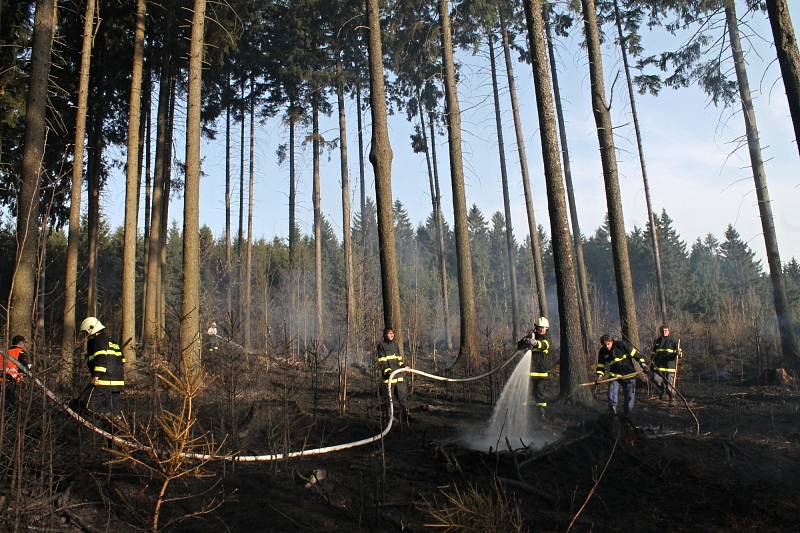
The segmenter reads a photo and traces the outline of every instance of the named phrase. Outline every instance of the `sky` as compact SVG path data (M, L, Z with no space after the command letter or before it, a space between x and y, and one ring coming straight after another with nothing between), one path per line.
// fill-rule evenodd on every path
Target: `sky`
M687 245L711 232L719 238L731 223L766 265L765 250L746 145L735 150L745 132L740 108L715 108L698 86L678 90L665 88L659 96L636 95L654 210L665 209ZM766 13L751 14L744 42L775 222L783 262L800 255L800 160ZM591 110L587 59L579 24L569 37L558 40L556 50L580 225L584 234L590 236L605 218L606 206L596 130ZM485 47L476 55L460 52L457 59L463 64L458 90L462 114L464 162L467 204L479 206L488 221L494 212L503 210L503 202L488 56ZM278 117L256 126L254 237L271 239L288 235L288 162L279 166L275 150L288 139L288 128ZM603 47L607 95L615 78L612 105L626 230L646 226L647 212L628 99L620 56L610 39ZM414 223L422 223L432 210L424 154L412 153L409 135L414 131L402 111L390 116L389 125L393 153L393 198L402 202ZM514 64L537 220L550 234L537 118L530 65L515 60ZM201 223L209 226L216 235L224 234L225 147L223 122L216 139L202 142ZM527 221L502 51L496 49L514 234L519 243L527 237ZM341 236L342 221L339 151L334 149L322 155L322 212ZM311 144L298 149L298 222L305 233L313 231ZM354 212L359 207L356 102L347 101L349 164ZM452 224L453 217L446 135L442 131L436 138L444 217ZM118 173L111 178L102 206L113 227L122 224L124 199L124 177ZM645 29L644 44L649 53L676 48L681 43L661 30L649 35ZM178 102L174 144L177 159L184 160L184 103ZM238 201L239 147L237 123L233 141L233 202ZM327 141L339 138L336 114L320 119L321 133ZM171 204L170 218L180 223L183 200L179 195ZM366 161L367 196L375 197L371 164ZM795 27L800 21L800 2L790 2ZM363 114L367 155L370 119L368 110ZM236 211L231 222L235 232L238 223ZM744 13L743 1L736 1L740 14ZM121 152L112 152L111 157L122 158Z

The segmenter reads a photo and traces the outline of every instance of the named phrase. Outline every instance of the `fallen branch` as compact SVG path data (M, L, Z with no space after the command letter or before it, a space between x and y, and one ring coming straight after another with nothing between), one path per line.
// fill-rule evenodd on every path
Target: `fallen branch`
M606 462L598 478L585 499L582 505L570 523L567 529L567 533L571 530L574 525L596 491L612 459L616 450L618 442L616 439Z
M587 432L568 439L561 439L545 446L524 460L520 462L519 467L523 468L527 465L568 446L581 441L589 437L594 433L591 432Z
M524 481L507 478L498 476L496 479L500 482L506 485L523 490L529 493L537 496L550 502L554 501L552 495L542 490L535 487Z

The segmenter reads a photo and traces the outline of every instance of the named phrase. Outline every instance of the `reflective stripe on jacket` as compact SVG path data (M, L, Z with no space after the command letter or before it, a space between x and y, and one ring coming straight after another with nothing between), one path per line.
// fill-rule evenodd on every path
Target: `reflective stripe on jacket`
M631 344L623 340L615 340L610 350L603 346L598 353L598 360L596 370L597 375L602 376L608 375L609 378L626 379L630 379L636 376L638 370L633 359L638 360L640 364L645 364L645 360Z
M109 340L102 330L98 335L89 338L87 345L87 364L92 377L97 379L95 386L108 388L112 390L118 390L124 386L124 365L125 361L119 345Z
M655 341L651 353L651 358L654 366L660 370L668 372L674 371L676 357L679 356L678 340L671 336L659 336Z
M389 380L389 376L393 370L397 369L405 366L403 359L396 341L388 341L384 340L378 346L376 352L376 362L381 372L383 383L393 383L403 382L403 376L398 376L393 379Z

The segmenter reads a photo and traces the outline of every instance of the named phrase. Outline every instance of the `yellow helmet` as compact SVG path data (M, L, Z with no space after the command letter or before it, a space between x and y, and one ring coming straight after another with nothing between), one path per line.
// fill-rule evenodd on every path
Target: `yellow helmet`
M96 317L88 317L82 321L79 331L84 332L91 336L106 328Z
M536 327L545 328L549 328L549 320L545 317L542 316L537 319L534 325Z

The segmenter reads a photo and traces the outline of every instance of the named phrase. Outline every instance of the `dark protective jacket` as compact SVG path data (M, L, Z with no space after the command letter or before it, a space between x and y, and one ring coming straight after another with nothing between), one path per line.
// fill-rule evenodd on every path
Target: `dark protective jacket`
M663 372L674 372L676 367L676 359L679 355L678 339L671 336L659 336L654 342L653 348L651 353L651 357L654 367Z
M549 372L551 368L551 362L549 356L550 342L547 338L547 334L541 335L536 334L534 330L531 330L526 337L522 338L517 344L517 349L524 350L530 349L532 353L531 365L529 374L531 378L545 379L550 377Z
M9 358L5 357L1 351L0 353L0 365L3 369L0 373L0 381L4 381L7 380L15 382L21 381L22 375L16 363ZM12 357L18 361L23 365L27 366L27 359L24 350L19 346L15 345L7 350L8 355Z
M378 346L376 352L376 362L384 383L389 383L389 377L392 371L405 366L397 342L393 340L391 341L384 340ZM403 382L403 376L399 375L392 379L391 383Z
M112 391L120 391L124 386L124 366L125 360L118 344L110 341L104 330L89 338L87 342L87 365L92 378L98 378L96 386Z
M634 377L638 370L637 366L633 359L638 360L641 364L645 364L645 360L631 344L623 340L615 340L610 350L603 346L599 349L597 366L596 371L598 375L613 378L629 379Z

